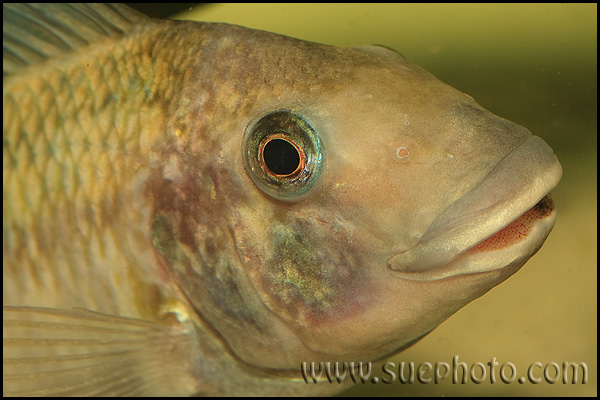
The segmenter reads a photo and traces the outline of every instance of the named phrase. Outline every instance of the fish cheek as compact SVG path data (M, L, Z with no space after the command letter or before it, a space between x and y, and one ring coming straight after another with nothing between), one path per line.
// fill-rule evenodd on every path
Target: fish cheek
M267 235L270 240L268 254L260 268L259 282L268 307L285 320L307 326L342 317L347 313L355 311L348 299L352 298L352 290L360 270L360 262L356 257L356 253L348 248L350 232L334 229L334 225L320 218L301 216L295 216L272 224Z

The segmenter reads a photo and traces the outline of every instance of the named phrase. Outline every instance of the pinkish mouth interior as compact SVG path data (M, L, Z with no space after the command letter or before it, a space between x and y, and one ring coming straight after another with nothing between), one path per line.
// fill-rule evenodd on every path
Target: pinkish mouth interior
M553 211L554 207L553 202L549 194L547 194L534 206L510 224L501 230L473 247L470 251L493 251L502 249L510 246L527 236L534 225L537 221L546 217Z

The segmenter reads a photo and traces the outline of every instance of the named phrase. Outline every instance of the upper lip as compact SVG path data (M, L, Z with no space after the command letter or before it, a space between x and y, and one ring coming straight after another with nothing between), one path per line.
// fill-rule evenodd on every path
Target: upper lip
M463 252L501 230L537 203L557 185L562 173L561 167L551 148L538 136L531 136L513 150L474 188L444 210L434 221L415 246L390 258L388 265L392 270L410 272L425 271L447 263Z

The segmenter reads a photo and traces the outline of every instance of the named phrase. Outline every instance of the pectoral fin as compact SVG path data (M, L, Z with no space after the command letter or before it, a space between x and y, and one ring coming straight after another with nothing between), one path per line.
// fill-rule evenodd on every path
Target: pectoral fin
M3 396L85 396L94 395L109 396L126 395L131 396L190 395L198 392L191 374L193 333L183 325L176 322L171 324L110 315L79 309L59 309L4 306L3 312Z

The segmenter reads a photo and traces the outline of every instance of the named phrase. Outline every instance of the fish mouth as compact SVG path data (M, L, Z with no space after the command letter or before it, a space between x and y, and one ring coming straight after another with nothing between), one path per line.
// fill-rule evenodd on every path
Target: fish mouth
M556 213L550 194L562 176L562 169L551 148L538 136L530 136L506 156L476 187L452 204L438 216L414 247L392 256L388 261L388 268L401 278L412 280L435 280L463 274L471 274L497 270L521 261L521 265L540 248L556 221Z

